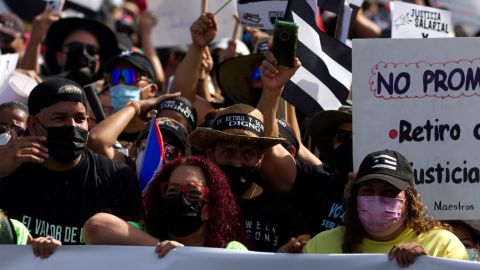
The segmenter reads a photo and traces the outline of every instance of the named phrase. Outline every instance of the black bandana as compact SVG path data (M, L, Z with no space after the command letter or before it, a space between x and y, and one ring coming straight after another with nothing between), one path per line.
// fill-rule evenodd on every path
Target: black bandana
M214 122L212 127L213 129L222 131L228 129L236 128L237 129L243 129L253 133L260 137L264 137L264 126L261 120L250 115L244 114L224 114L226 115L219 116Z

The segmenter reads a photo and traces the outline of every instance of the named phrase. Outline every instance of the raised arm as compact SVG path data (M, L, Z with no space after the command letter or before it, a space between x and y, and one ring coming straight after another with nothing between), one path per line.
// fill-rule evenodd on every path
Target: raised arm
M322 163L319 158L314 155L310 150L306 148L302 142L302 139L300 130L296 115L295 107L291 104L287 102L287 114L288 116L287 121L292 128L294 132L296 138L299 143L299 149L297 149L297 158L310 164L315 165L322 165Z
M156 18L148 11L143 13L140 17L139 22L139 30L141 45L146 56L152 63L158 83L162 86L161 90L166 88L166 80L164 72L159 58L157 54L153 45L151 33L152 33L152 28L157 24Z
M294 68L278 67L277 61L271 52L265 52L265 59L260 67L262 81L264 86L260 101L256 107L264 114L265 136L278 137L279 133L276 119L277 111L281 94L285 85L300 66L300 61L295 58ZM261 173L266 184L280 195L284 195L290 191L294 183L296 175L296 165L294 160L290 153L281 145L279 144L266 150L262 164Z
M90 132L87 144L88 148L95 152L103 155L110 159L122 161L125 161L125 157L120 152L116 151L113 147L118 137L128 125L137 116L143 118L145 118L148 112L164 100L170 98L176 97L180 94L166 94L152 99L129 102L129 105L108 117L96 125L94 129Z
M38 61L40 54L41 45L51 25L56 21L60 19L60 13L48 10L47 10L35 17L32 27L30 40L26 48L25 53L18 67L19 68L27 70L33 70L39 73L40 71L40 67Z
M192 103L195 102L196 87L199 79L199 72L202 61L202 55L206 47L214 38L218 31L215 16L211 13L204 13L191 25L190 30L192 39L192 43L185 57L176 70L172 86L172 92L181 92L181 95L189 99Z

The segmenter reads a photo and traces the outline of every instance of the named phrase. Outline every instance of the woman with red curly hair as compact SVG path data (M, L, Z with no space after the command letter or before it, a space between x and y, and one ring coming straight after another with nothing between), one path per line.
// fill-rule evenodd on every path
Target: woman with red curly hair
M142 217L142 221L138 223L125 221L112 215L104 213L97 214L89 219L84 226L84 238L87 244L151 245L156 247L156 252L162 257L173 248L185 245L194 246L215 247L246 250L245 246L235 240L243 241L244 237L244 230L241 224L239 208L231 191L226 178L217 166L205 159L198 157L190 157L177 160L165 166L149 185L144 194Z

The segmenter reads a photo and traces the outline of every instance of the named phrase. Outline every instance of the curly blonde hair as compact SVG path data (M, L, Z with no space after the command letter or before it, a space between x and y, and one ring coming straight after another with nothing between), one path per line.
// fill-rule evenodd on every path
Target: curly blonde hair
M410 185L405 191L406 199L405 203L406 207L406 215L405 224L414 230L417 235L436 229L445 229L451 231L451 226L440 222L430 217L425 214L425 206L421 201L418 192ZM346 202L346 210L344 226L344 235L342 247L343 253L361 253L359 246L366 234L360 222L358 215L357 207L358 185L352 186L352 195Z

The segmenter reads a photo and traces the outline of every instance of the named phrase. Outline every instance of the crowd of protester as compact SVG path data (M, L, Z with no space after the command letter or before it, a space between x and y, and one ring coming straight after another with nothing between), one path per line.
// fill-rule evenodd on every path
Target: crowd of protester
M409 265L420 255L477 261L480 231L464 220L438 221L428 216L413 183L413 173L408 158L395 151L379 149L365 157L357 173L353 173L352 150L352 106L342 106L338 110L321 112L311 118L302 114L291 104L284 105L285 120L278 115L282 90L302 63L296 58L292 68L280 66L269 49L269 33L251 28L244 29L243 40L224 40L214 43L219 28L215 15L209 12L199 15L190 28L191 42L183 47L155 48L152 39L153 25L163 22L135 0L105 1L107 15L102 18L64 18L60 12L46 10L34 18L28 36L23 21L13 13L0 13L1 53L20 53L17 71L38 82L25 101L10 100L0 105L0 244L31 244L36 256L47 258L60 245L99 244L152 246L161 258L173 248L185 246L198 246L267 252L342 253L384 253L401 266ZM390 16L385 5L372 0L367 0L352 22L351 38L384 37L390 28ZM157 122L163 138L164 159L161 168L150 181L142 179L143 164L151 158L145 151L153 121ZM334 19L325 14L324 21L328 32ZM427 6L429 1L409 1ZM397 166L377 166L393 161Z

